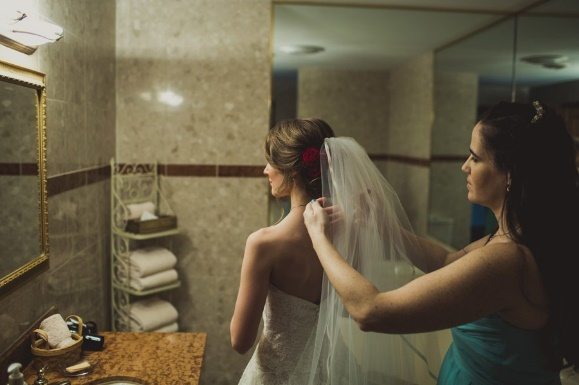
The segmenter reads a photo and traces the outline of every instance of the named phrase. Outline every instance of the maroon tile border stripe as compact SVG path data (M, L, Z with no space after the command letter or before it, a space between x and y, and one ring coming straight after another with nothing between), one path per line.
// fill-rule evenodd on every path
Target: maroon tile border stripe
M158 167L158 171L160 175L169 176L188 177L192 176L199 177L259 177L263 176L263 172L264 166L242 165L203 165L181 164L160 164Z
M38 175L38 167L36 163L0 163L0 175Z
M47 191L49 197L87 185L110 178L110 167L109 165L86 170L81 170L60 175L49 177L47 179Z
M158 175L178 177L263 177L263 165L207 165L185 164L158 164ZM110 178L110 166L107 165L91 169L73 172L48 178L48 196L51 196ZM464 156L454 155L435 155L430 159L388 154L369 154L370 158L377 161L391 161L429 168L432 162L464 162ZM35 163L20 164L16 163L0 163L0 175L37 175L37 168Z
M266 166L254 166L232 165L219 165L217 168L219 178L220 177L264 177L263 171Z
M169 176L177 176L181 177L186 176L217 177L217 166L213 165L205 165L183 164L171 164L161 165L160 163L158 171L160 175Z

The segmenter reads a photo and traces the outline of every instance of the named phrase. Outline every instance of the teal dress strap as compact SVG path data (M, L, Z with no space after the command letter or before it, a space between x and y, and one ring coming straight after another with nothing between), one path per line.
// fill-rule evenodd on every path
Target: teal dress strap
M520 329L504 321L499 315L495 314L476 321L452 328L453 341L446 355L439 373L438 385L561 385L558 372L547 369L547 358L541 346L541 336L539 331Z

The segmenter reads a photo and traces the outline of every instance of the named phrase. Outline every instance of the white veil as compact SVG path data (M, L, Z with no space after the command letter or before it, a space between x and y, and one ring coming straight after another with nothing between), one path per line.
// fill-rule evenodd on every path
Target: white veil
M382 292L400 287L421 273L414 266L422 254L406 215L395 192L370 159L364 149L353 138L327 138L321 152L323 196L328 204L338 207L341 212L341 218L330 230L332 243L347 262L368 279ZM292 384L370 385L433 384L441 361L436 335L432 333L402 335L362 332L344 308L338 295L324 273L322 285L322 297L317 325L292 377Z

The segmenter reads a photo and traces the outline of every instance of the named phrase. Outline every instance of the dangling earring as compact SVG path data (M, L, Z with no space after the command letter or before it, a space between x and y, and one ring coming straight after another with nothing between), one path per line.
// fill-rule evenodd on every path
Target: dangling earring
M511 186L509 182L506 187L506 191L509 192L511 191Z

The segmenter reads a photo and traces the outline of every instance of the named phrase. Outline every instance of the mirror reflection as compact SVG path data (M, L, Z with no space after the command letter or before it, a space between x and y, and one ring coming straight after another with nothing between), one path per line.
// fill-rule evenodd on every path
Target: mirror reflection
M3 224L0 228L0 276L6 275L40 254L39 231L39 218L38 211L39 201L38 180L36 162L36 90L17 85L6 83L0 83L0 161L6 170L0 177L0 199L3 203Z
M511 100L513 81L513 62L515 42L515 19L507 19L436 52L434 71L434 122L432 130L428 227L429 234L447 244L457 248L483 236L494 226L494 216L485 208L471 205L465 198L467 192L464 173L460 169L467 156L472 128L475 124L479 115L488 107L502 100Z
M428 217L432 130L434 115L433 107L437 80L433 74L433 47L441 47L481 26L499 19L497 14L450 12L438 10L414 10L390 8L280 4L275 6L272 121L295 117L319 116L330 123L338 136L351 136L364 146L377 166L385 175L397 192L416 231L422 234L428 233L429 221ZM295 54L300 45L319 47L319 52Z
M3 223L0 229L0 289L7 287L47 260L47 252L46 229L42 220L45 214L45 204L44 169L37 166L44 163L44 147L38 144L43 142L44 135L43 92L43 75L0 62L0 199L3 203L2 216Z
M574 37L579 33L578 6L565 1L553 0L520 15L501 22L437 52L435 60L435 123L433 127L430 191L429 234L457 248L492 231L497 226L491 211L477 205L472 205L462 199L465 193L464 178L459 168L463 160L460 154L464 152L464 143L468 143L471 128L478 118L488 107L501 100L513 100L521 102L541 101L558 109L571 133L575 138L579 137L579 115L577 89L579 82L579 44Z
M529 101L536 98L558 107L573 135L577 138L577 88L579 57L577 5L563 0L552 0L515 17L477 12L424 11L383 8L280 4L275 5L272 105L271 123L291 117L320 116L334 127L337 135L353 137L363 145L398 193L416 231L427 234L455 248L492 231L495 226L494 217L485 209L467 202L465 178L460 168L467 155L471 130L478 118L488 107L501 100ZM274 201L270 217L270 223L280 217Z

